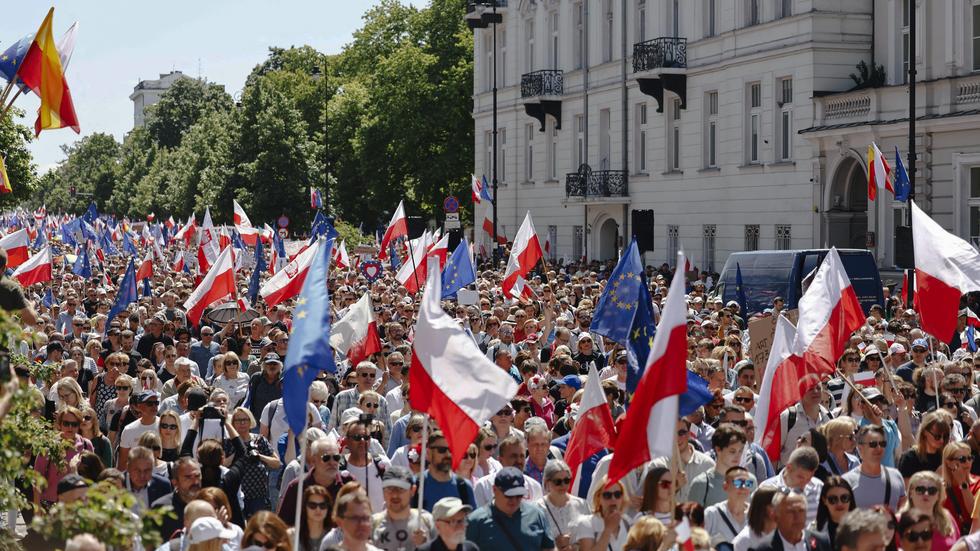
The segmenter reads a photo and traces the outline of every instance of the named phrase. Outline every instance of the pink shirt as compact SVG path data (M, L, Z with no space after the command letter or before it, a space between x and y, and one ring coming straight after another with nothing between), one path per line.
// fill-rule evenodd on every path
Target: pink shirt
M54 502L58 500L57 485L64 476L70 473L68 466L73 458L80 453L86 451L94 451L94 448L90 440L81 436L76 434L75 438L74 445L66 451L65 458L65 470L60 470L55 462L51 462L45 455L37 456L34 468L39 473L47 480L47 484L40 498L43 501L47 501Z

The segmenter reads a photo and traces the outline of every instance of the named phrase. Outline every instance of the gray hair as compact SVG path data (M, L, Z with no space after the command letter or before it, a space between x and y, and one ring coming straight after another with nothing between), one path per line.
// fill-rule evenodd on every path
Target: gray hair
M855 509L845 514L837 529L835 541L835 546L839 549L847 548L852 550L858 548L858 541L861 535L869 533L876 534L884 534L887 525L885 517L881 513L867 509Z
M65 543L65 551L105 551L106 547L94 536L87 533L75 535Z
M137 460L145 459L151 462L151 464L155 463L155 457L153 453L149 448L139 445L132 447L129 453L128 458L130 464Z
M560 459L549 459L546 463L543 473L543 481L549 480L557 474L564 472L568 472L571 473L571 470L567 463Z
M787 463L809 471L814 471L819 467L820 463L819 455L816 450L810 447L799 447L792 452Z
M772 507L775 508L779 506L783 500L792 497L797 497L801 499L806 507L807 503L806 497L801 493L792 490L788 491L784 490L782 491L777 491L773 497L771 503Z
M189 368L193 370L194 362L188 358L184 357L179 357L174 360L174 365L175 369L185 365Z

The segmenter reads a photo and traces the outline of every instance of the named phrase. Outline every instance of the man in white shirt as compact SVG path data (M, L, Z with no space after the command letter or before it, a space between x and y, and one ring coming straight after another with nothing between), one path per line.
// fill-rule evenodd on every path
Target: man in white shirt
M358 420L348 428L347 433L343 440L344 448L348 451L346 469L362 486L370 499L373 511L377 512L384 511L385 503L382 482L382 477L385 469L391 465L385 457L373 457L368 451L371 438L367 423Z
M145 390L136 394L136 411L140 414L140 418L126 425L121 432L119 448L119 461L117 467L121 470L126 470L129 450L134 447L142 434L149 432L158 432L158 425L159 421L157 414L159 403L159 395L156 391Z
M801 447L793 451L786 466L781 473L762 482L759 487L775 487L783 491L793 491L805 496L807 513L806 523L813 522L816 518L819 501L823 485L822 481L813 477L820 464L819 456L813 448L807 447Z

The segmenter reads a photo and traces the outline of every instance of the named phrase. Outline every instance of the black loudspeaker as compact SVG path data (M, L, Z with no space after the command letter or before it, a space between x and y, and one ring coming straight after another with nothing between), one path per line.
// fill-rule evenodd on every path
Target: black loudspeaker
M639 251L641 254L645 252L654 250L654 210L632 210L632 226L633 234L636 238Z
M915 265L914 258L914 250L912 236L912 230L910 226L900 226L896 228L895 247L895 265L903 269L914 269Z

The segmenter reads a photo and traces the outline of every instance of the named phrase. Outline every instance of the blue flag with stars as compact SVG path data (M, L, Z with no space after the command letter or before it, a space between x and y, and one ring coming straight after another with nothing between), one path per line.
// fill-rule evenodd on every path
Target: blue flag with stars
M132 240L127 232L123 232L123 251L127 254L134 256L138 256L139 254Z
M651 306L651 300L647 286L645 274L641 269L640 274L640 283L636 300L636 311L633 317L628 340L626 344L627 354L627 391L631 393L635 391L638 384L643 375L652 345L656 329ZM635 250L635 240L630 249Z
M72 268L73 273L84 278L92 278L92 273L87 246L85 247L82 253L76 257L76 260Z
M253 304L257 303L257 299L260 288L260 274L266 270L266 265L263 247L261 239L257 239L255 250L255 264L249 281L248 294L249 301Z
M620 344L624 344L629 340L643 281L643 271L636 242L634 238L610 276L596 307L590 328L592 332L605 336Z
M895 186L895 201L899 201L904 202L908 201L911 190L911 183L897 146L895 147L896 167L894 182Z
M310 246L318 238L322 236L329 240L335 239L340 236L331 223L329 218L322 214L322 210L317 212L311 226L311 233Z
M475 272L470 258L469 249L469 245L464 237L460 242L445 266L442 275L442 297L449 298L455 297L457 291L476 281Z
M397 272L401 265L401 260L397 252L397 247L393 241L389 246L389 258L392 272Z
M51 287L47 287L43 296L42 301L42 305L46 308L50 309L54 302L54 299Z
M82 216L83 220L90 224L94 224L95 220L99 217L95 202L91 202L87 210Z
M152 298L152 291L151 287L150 278L143 278L142 295L143 298Z
M120 282L117 294L117 300L108 313L108 318L105 325L107 331L111 321L130 304L138 300L137 294L136 273L134 262L131 257L124 276Z
M12 81L15 77L34 39L34 32L23 37L18 41L7 48L0 56L0 74L6 81Z
M42 225L37 231L37 236L33 244L33 248L38 249L43 248L47 242L47 238L45 234L46 233L45 229Z
M333 353L329 343L330 329L330 304L327 286L330 252L333 247L333 240L321 240L320 245L313 258L294 309L293 326L290 338L290 351L287 355L283 373L282 402L290 429L298 436L306 426L310 386L320 371L336 372Z

